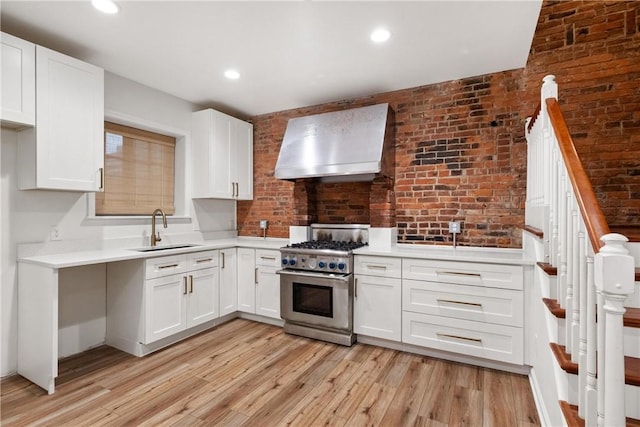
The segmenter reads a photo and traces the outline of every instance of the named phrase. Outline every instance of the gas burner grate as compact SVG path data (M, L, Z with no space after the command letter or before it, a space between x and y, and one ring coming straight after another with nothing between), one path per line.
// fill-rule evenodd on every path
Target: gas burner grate
M297 249L331 250L342 251L351 251L367 245L367 243L350 241L342 241L320 240L305 241L307 242L296 243L289 245L286 247Z

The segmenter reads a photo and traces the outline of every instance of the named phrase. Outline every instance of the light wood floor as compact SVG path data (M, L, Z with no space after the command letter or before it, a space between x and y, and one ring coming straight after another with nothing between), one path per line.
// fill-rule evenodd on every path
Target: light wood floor
M61 361L55 394L50 396L41 389L18 376L5 379L1 385L1 425L5 427L23 425L80 426L181 426L242 425L265 426L306 425L390 426L413 425L436 426L530 426L539 424L527 377L445 361L361 344L349 348L284 334L280 328L241 319L237 319L144 358L138 358L108 347L103 347Z

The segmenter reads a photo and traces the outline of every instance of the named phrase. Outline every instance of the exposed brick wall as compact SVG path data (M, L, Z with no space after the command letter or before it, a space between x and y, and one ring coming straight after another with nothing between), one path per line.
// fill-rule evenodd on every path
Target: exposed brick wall
M542 76L555 73L560 89L560 101L571 131L601 200L609 205L604 209L610 223L640 223L640 2L593 2L564 1L544 3L526 68L375 95L365 98L291 110L254 117L254 201L238 202L239 235L260 235L259 219L270 220L268 236L287 237L289 226L316 219L320 222L365 222L381 226L398 226L400 242L449 244L448 220L460 220L463 224L459 244L501 247L520 247L524 213L526 174L526 145L523 128L526 117L532 114L538 102ZM388 102L395 113L396 173L392 183L315 185L314 218L299 216L294 198L300 196L292 183L276 180L272 175L288 118L374 104Z
M640 1L576 2L546 2L540 18L526 71L526 79L533 84L545 74L554 74L559 85L559 100L578 152L591 179L609 224L640 224Z

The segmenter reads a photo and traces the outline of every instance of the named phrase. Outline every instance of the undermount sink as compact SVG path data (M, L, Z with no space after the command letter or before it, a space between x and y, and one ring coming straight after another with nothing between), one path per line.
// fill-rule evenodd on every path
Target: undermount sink
M167 250L176 249L195 247L199 246L201 245L193 244L177 244L175 245L157 246L138 249L134 249L135 251L140 252L151 252Z

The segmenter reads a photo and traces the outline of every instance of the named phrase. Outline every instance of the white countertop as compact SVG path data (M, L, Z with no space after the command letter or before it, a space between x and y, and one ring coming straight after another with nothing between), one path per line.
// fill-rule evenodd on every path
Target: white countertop
M454 249L452 246L432 245L399 244L388 250L378 250L367 247L360 248L354 251L354 255L364 255L409 258L446 260L451 261L478 262L487 263L519 265L531 265L536 264L534 260L525 258L523 250L519 249L486 248L478 247L468 247L460 246Z
M272 249L276 250L288 244L289 240L285 239L240 237L236 238L214 240L197 242L191 247L144 252L137 251L142 248L117 248L67 252L54 254L27 256L19 258L19 262L34 264L55 269L136 259L142 259L163 256L237 247L242 247L260 249Z
M18 262L34 264L55 269L136 259L141 259L180 254L237 247L278 250L289 243L289 239L248 237L237 237L196 242L190 247L144 252L137 250L143 248L114 248L64 252L60 253L19 257ZM525 259L522 249L511 249L468 247L458 247L430 245L399 244L388 250L379 250L369 247L364 247L354 251L354 255L362 255L458 261L518 265L533 265L535 260Z

